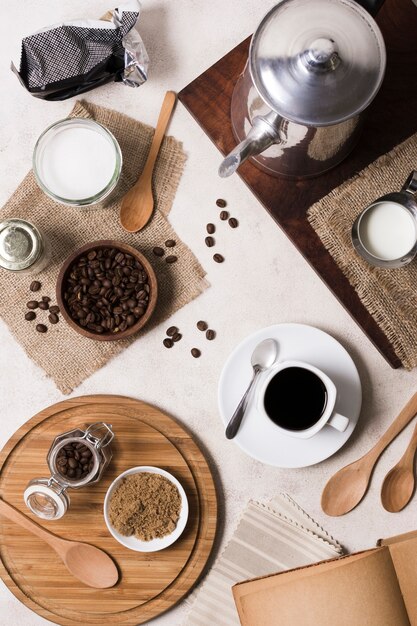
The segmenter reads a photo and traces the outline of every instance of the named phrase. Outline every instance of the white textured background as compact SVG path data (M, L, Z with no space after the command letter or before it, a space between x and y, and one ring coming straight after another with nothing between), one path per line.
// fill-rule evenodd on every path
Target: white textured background
M169 132L183 141L189 158L171 214L173 226L206 268L212 287L169 320L180 328L185 338L169 352L161 344L166 326L153 330L80 386L73 395L105 392L123 394L154 403L187 423L203 445L216 466L221 506L221 547L228 539L248 498L267 499L285 489L351 551L374 545L378 538L417 528L417 498L400 514L385 513L378 499L382 477L401 455L412 431L408 428L382 457L374 475L368 496L356 510L341 519L326 518L320 508L320 493L330 474L367 451L416 389L416 372L393 371L278 228L237 176L222 182L216 175L221 155L181 105L178 106ZM359 369L364 389L364 403L359 425L349 443L333 458L317 466L301 470L277 470L249 459L233 444L225 440L216 402L217 383L225 358L240 340L259 327L282 322L297 322L315 325L336 337L349 350ZM136 91L115 83L86 94L87 100L114 108L154 125L165 90L179 90L253 31L274 0L211 0L144 0L140 29L151 59L149 82ZM9 69L12 50L18 53L20 38L39 28L65 19L101 16L110 6L107 0L35 0L4 4L0 42L0 204L4 203L30 167L34 141L47 125L67 115L73 102L48 103L29 96ZM18 427L39 410L63 398L54 385L27 357L0 321L0 447ZM217 218L216 200L219 196L227 199L231 213L240 220L239 230L221 229L216 233L217 249L227 257L224 265L216 265L211 258L213 251L204 246L205 224ZM0 581L0 626L37 626L48 623L19 603ZM187 609L184 603L152 623L159 626L179 626ZM206 342L194 327L198 319L206 319L219 334L215 342ZM189 349L196 344L204 350L200 360L191 359ZM0 287L0 298L7 297Z

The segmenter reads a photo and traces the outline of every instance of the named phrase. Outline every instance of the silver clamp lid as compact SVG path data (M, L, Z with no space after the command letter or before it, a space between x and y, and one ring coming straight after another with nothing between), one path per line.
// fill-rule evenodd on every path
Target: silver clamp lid
M301 124L312 126L325 126L339 123L358 114L368 106L378 91L384 75L386 62L385 45L380 30L373 18L353 0L283 0L269 12L261 22L252 39L249 55L250 72L255 86L263 99L271 109L285 118Z

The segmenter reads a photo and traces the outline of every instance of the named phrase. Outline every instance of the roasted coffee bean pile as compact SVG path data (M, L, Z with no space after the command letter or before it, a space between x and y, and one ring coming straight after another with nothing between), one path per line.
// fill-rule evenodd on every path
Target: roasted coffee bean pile
M87 476L93 469L94 465L94 461L91 450L84 443L78 442L73 442L63 446L59 451L56 458L56 466L59 473L68 478L74 480L81 480Z
M122 332L136 324L145 313L149 304L150 288L147 274L141 263L131 255L114 248L90 250L87 255L79 257L70 268L64 289L64 299L67 304L70 316L77 324L96 334L108 333L113 334Z
M219 215L220 221L228 221L229 226L234 229L238 227L239 224L237 219L234 217L230 217L228 211L223 209L227 206L227 202L223 199L216 199L216 205L222 209ZM208 234L205 238L205 243L207 247L211 247L215 246L216 241L212 235L216 232L216 226L212 223L208 223L206 226L206 230ZM225 259L223 255L216 252L213 256L213 260L217 263L223 263Z
M161 247L157 246L153 248L153 252L155 256L162 258L165 254L165 250ZM178 259L177 255L170 254L169 255L165 257L165 261L167 264L171 264L175 263ZM172 239L169 239L165 241L165 245L168 249L172 248L176 246L176 241Z
M59 321L59 315L60 310L57 305L50 305L51 298L47 296L42 296L40 301L36 300L29 300L26 305L29 310L25 315L25 320L32 321L36 319L37 315L34 310L38 309L41 311L48 311L48 319L51 324L57 324ZM39 281L35 280L30 284L29 288L31 292L36 292L40 290L42 285ZM38 323L35 328L39 332L43 334L47 332L48 328L44 323Z
M182 334L179 331L178 327L174 326L170 326L166 331L166 336L163 340L163 345L167 348L172 348L176 342L178 342L182 338ZM216 336L216 332L208 327L208 323L203 320L199 320L196 325L198 330L205 333L206 339L210 341L214 340ZM190 350L192 356L195 358L199 358L201 355L201 350L195 347Z

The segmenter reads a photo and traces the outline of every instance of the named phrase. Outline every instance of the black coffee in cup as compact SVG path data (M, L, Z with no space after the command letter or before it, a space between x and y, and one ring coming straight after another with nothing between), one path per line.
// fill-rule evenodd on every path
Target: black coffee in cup
M271 379L265 391L264 402L265 411L272 421L282 428L294 431L307 430L319 421L325 409L327 402L327 392L326 387L320 377L308 369L294 366L282 369Z

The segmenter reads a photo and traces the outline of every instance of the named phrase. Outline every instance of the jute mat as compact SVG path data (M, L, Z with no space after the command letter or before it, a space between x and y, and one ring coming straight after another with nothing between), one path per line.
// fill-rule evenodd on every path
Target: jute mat
M155 211L152 219L145 229L135 234L126 233L119 224L119 209L120 199L137 179L144 166L152 138L154 129L122 114L84 102L77 102L71 114L78 117L93 118L108 128L119 141L123 155L123 171L115 192L102 204L90 209L80 209L59 205L45 195L38 187L32 171L28 173L13 195L0 211L0 221L12 217L24 218L42 229L51 243L52 259L47 268L35 277L42 283L42 290L34 294L28 290L32 277L0 269L0 315L30 358L50 376L63 393L68 394L85 379L146 332L153 328L204 291L208 284L204 278L205 272L188 247L180 240L166 218L170 210L186 159L181 143L171 137L164 138L154 174ZM37 311L37 321L29 322L24 319L27 301L47 294L55 304L55 285L60 266L70 253L85 243L101 239L111 239L123 241L142 251L154 267L158 279L159 297L155 312L147 326L134 337L121 341L101 342L82 337L68 326L62 318L58 324L49 326L47 311ZM172 266L152 254L153 246L163 246L166 239L174 239L177 245L170 252L179 258ZM36 322L48 324L48 332L43 335L35 331Z
M308 212L308 219L323 243L358 294L361 301L392 344L397 355L406 369L411 369L417 366L417 263L415 259L409 266L390 270L370 267L354 250L351 243L351 229L354 221L363 208L382 195L400 190L411 171L417 168L417 133L375 161L353 178L345 182L311 207Z

